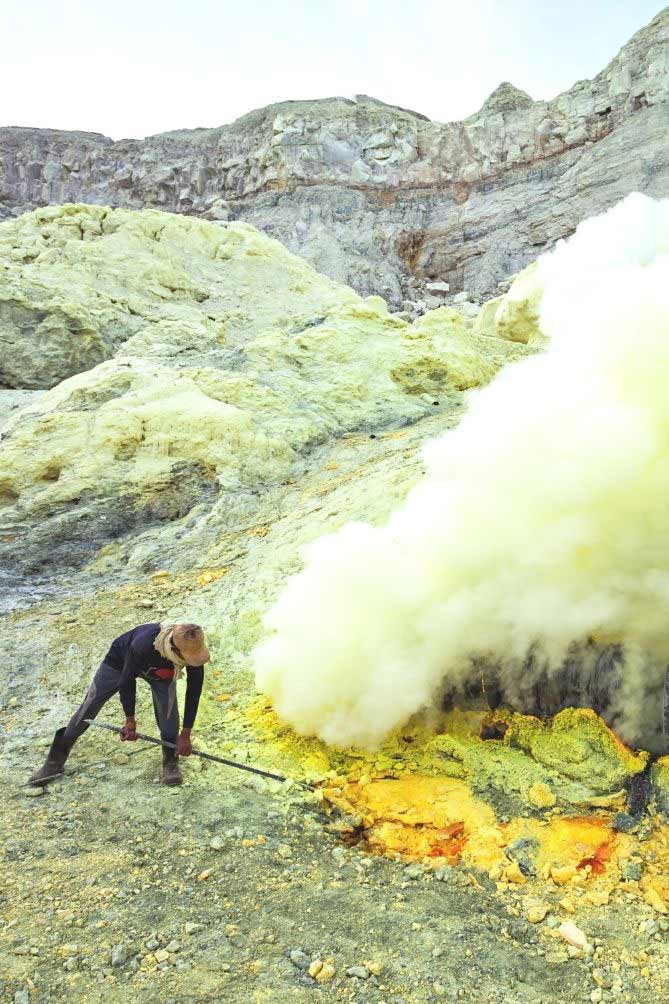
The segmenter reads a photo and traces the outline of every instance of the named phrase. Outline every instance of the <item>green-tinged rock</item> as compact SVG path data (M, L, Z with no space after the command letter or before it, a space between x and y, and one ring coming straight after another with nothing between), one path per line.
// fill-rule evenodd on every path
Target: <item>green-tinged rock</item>
M537 264L533 263L517 275L507 294L501 298L494 315L494 331L497 337L526 344L542 344L544 340L539 323L539 311L543 292L543 288L538 279Z
M662 812L669 813L669 756L664 756L655 761L650 770L650 780L657 807Z

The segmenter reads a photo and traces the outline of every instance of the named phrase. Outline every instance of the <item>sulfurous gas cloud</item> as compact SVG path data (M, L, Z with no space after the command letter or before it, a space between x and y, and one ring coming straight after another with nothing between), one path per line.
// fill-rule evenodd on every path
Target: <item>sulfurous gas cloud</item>
M508 367L487 387L472 394L462 424L425 446L426 474L383 528L354 523L314 543L306 552L304 570L291 579L264 621L270 633L254 652L257 686L271 697L279 714L302 733L316 734L331 743L373 745L417 710L433 704L446 683L457 687L472 676L475 656L496 661L508 694L517 685L527 651L540 652L549 670L557 672L571 644L592 637L622 641L626 655L618 712L624 736L641 742L651 717L660 714L654 695L669 657L669 200L655 201L635 193L602 216L583 222L573 237L539 260L539 277L544 287L540 326L550 340L544 352Z

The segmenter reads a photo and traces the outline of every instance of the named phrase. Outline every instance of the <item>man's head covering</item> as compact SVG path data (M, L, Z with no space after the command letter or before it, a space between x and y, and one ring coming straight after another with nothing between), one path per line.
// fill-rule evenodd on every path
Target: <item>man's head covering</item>
M179 678L184 667L188 666L199 667L210 661L210 654L205 643L204 632L200 626L192 623L161 622L160 630L154 642L154 647L163 657L172 662L176 670L175 678Z

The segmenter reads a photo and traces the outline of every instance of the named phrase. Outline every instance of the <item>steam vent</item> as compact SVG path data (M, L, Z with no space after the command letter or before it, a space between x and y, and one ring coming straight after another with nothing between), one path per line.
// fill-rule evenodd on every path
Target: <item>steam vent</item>
M28 1002L367 1002L371 1004L554 1004L669 1001L669 169L666 155L668 19L665 10L600 75L545 103L506 82L466 122L444 125L370 99L286 103L221 128L117 143L96 134L0 129L0 617L0 763L5 811L0 819L0 1001ZM115 638L145 623L154 627L147 671L136 673L136 729L157 737L149 684L161 679L187 715L198 670L176 646L173 625L202 625L210 654L192 736L179 734L180 755L97 728L62 733ZM139 656L128 640L111 698L96 718L134 740L127 674ZM42 787L26 783L45 758L55 772ZM162 784L171 763L184 785ZM361 223L375 205L372 231Z

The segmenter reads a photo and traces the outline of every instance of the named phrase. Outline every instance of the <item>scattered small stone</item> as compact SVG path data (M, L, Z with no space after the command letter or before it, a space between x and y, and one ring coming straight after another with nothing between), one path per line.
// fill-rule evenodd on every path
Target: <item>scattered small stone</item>
M122 766L127 764L130 762L130 758L128 754L124 753L117 753L112 756L112 761L115 765Z
M211 875L212 869L206 869L200 872L197 877L197 881L202 882L206 881L209 877Z
M195 922L185 922L184 928L187 934L191 935L195 933L200 930L202 925Z
M528 789L528 800L532 806L542 809L545 808L552 808L556 803L556 796L548 785L541 782L537 782Z
M315 979L318 974L323 968L323 962L319 959L315 959L310 965L308 969L308 975Z
M619 812L614 816L613 823L613 829L620 832L629 833L634 831L638 827L639 823L638 819L625 812Z
M113 947L111 955L111 963L112 967L119 967L124 965L127 960L127 949L123 944L119 944Z
M310 959L302 949L294 949L289 952L289 958L292 964L301 970L306 971L308 970L311 963Z
M370 977L370 973L366 966L353 966L346 969L346 975L350 977L354 977L362 980L366 980Z
M282 858L286 859L292 857L292 850L290 846L286 844L279 844L277 851L278 855Z
M210 842L210 848L217 851L222 850L225 846L225 842L223 838L219 835L215 835Z
M172 940L165 946L167 951L173 954L179 952L181 948L181 944L176 940Z
M163 963L168 961L170 957L170 953L164 949L158 949L154 954L155 958L158 963Z
M330 981L336 974L335 966L331 963L325 962L315 978L317 982L322 983Z
M17 990L14 995L14 1004L30 1004L30 998L28 990Z
M154 936L145 941L145 946L149 952L152 952L159 948L160 943Z
M364 964L370 974L374 976L380 976L383 971L383 964L379 962L375 961L365 961Z
M633 857L629 859L623 859L621 862L621 868L622 878L626 881L638 881L641 879L643 871L643 862L641 858L637 857Z
M579 950L583 950L588 944L587 936L575 923L568 921L559 925L558 932L563 939L569 945Z
M537 924L542 922L545 918L549 910L548 904L541 903L529 907L526 914L527 920L532 924Z
M577 874L576 868L572 865L567 865L563 867L551 867L550 876L554 883L558 885L564 885L571 881Z
M46 793L44 787L40 786L41 787L26 787L25 792L25 796L34 798L42 796Z

